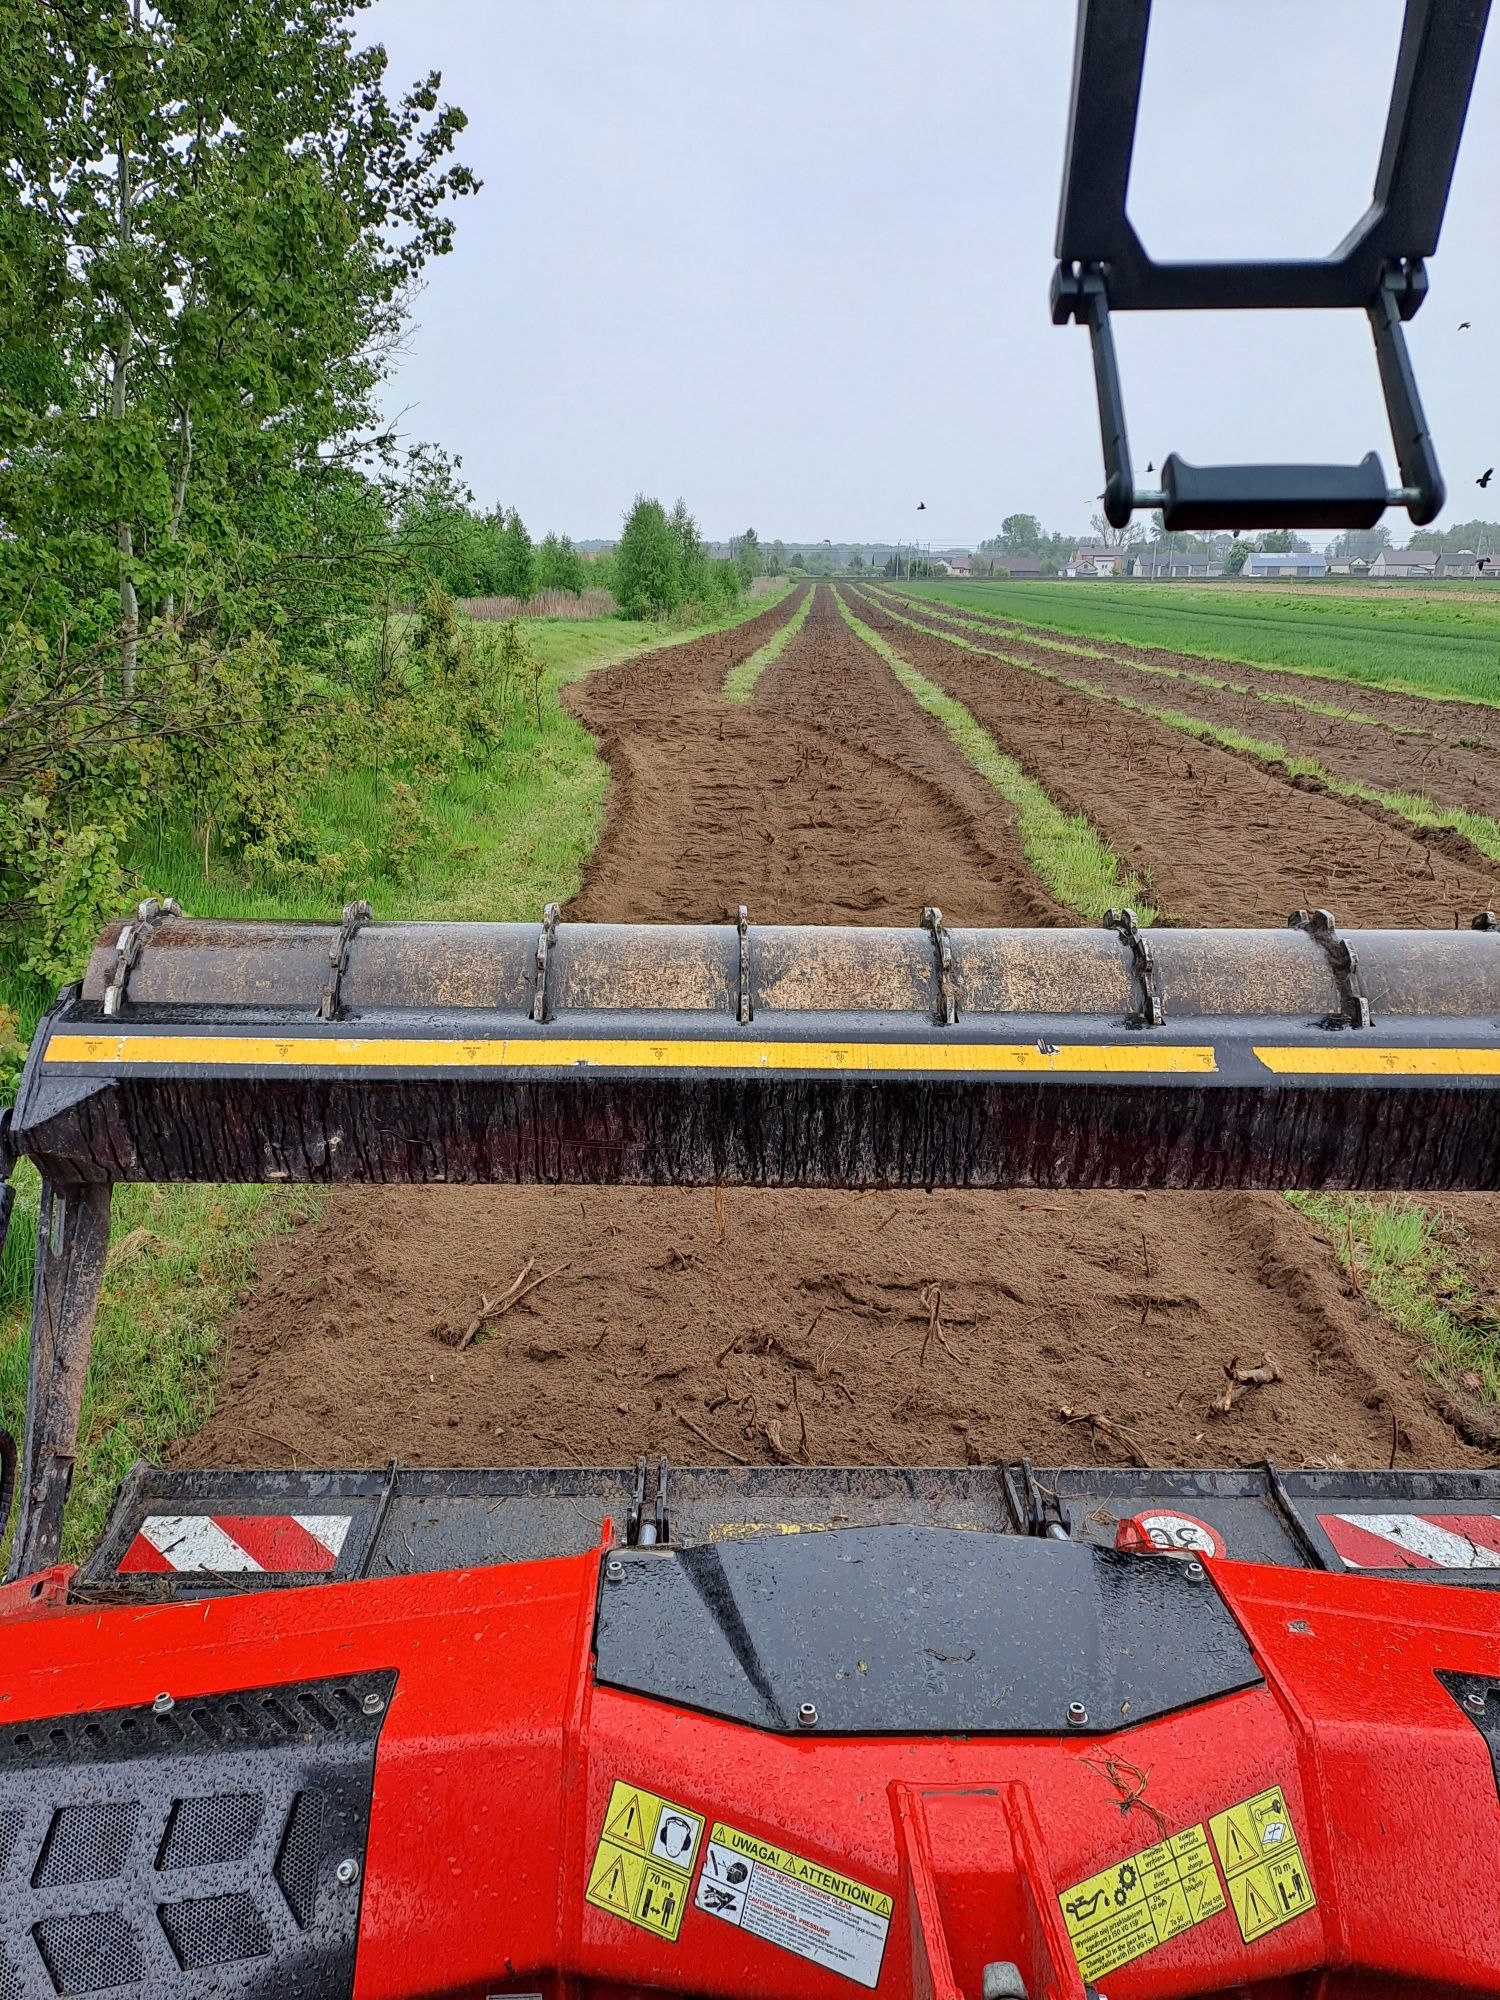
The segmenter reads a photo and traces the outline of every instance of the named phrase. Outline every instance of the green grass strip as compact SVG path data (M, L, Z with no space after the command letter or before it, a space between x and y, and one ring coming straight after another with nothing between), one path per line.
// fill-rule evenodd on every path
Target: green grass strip
M1464 809L1441 807L1422 795L1384 790L1361 781L1341 778L1329 772L1313 757L1290 752L1277 742L1201 721L1178 710L1144 702L1056 672L1030 661L977 646L957 634L938 634L887 606L887 615L918 632L1020 670L1096 699L1108 702L1273 770L1276 775L1311 777L1331 795L1348 801L1374 805L1419 830L1456 831L1486 858L1500 862L1500 821Z
M738 703L748 702L761 675L783 652L805 623L812 605L814 590L809 587L801 604L791 619L777 631L768 642L747 659L731 670L723 685L723 694L727 700Z
M1122 873L1119 861L1084 815L1066 815L1016 761L1004 753L966 707L924 677L875 632L860 621L839 592L835 593L840 612L852 632L884 660L908 693L942 724L951 741L1015 811L1017 830L1027 862L1059 903L1096 922L1110 909L1131 905L1142 923L1154 923L1157 913L1144 900L1143 886L1133 874Z
M1298 1193L1287 1198L1328 1236L1347 1275L1396 1328L1426 1345L1423 1366L1434 1376L1455 1378L1462 1388L1500 1402L1500 1322L1487 1310L1462 1260L1467 1239L1440 1211L1427 1210L1405 1196L1382 1201L1359 1196ZM1479 1388L1461 1381L1464 1375L1478 1378Z

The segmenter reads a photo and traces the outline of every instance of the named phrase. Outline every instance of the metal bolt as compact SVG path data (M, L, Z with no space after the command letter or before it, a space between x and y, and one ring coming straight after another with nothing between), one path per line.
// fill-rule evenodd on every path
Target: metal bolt
M162 1692L155 1697L152 1706L154 1713L160 1715L168 1713L175 1707L174 1697L168 1692Z
M377 1692L372 1691L365 1694L361 1704L363 1711L366 1715L374 1715L380 1713L385 1705L384 1698Z
M1069 1703L1066 1714L1068 1724L1073 1727L1082 1727L1088 1724L1088 1710L1083 1702L1076 1700Z
M1185 1564L1184 1573L1191 1581L1198 1582L1205 1578L1206 1572L1203 1563L1193 1560Z
M360 1873L359 1862L351 1856L340 1861L335 1871L336 1879L339 1884L347 1887L356 1882Z
M624 1572L624 1564L617 1558L611 1558L606 1562L605 1569L606 1580L611 1583L618 1583L623 1580Z
M1481 1691L1475 1690L1465 1697L1465 1707L1475 1713L1484 1713L1487 1703L1486 1695Z
M819 1720L817 1706L812 1701L805 1701L800 1704L797 1714L797 1720L800 1727L811 1728L816 1726Z

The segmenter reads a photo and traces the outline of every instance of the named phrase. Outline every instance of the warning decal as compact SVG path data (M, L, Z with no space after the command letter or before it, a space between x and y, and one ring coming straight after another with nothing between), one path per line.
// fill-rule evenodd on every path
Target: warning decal
M1125 1859L1064 1891L1059 1900L1082 1978L1090 1983L1226 1909L1226 1902L1202 1823Z
M1178 1553L1189 1552L1219 1558L1226 1553L1224 1542L1208 1524L1195 1516L1175 1511L1156 1510L1143 1513L1135 1517L1155 1549Z
M624 1781L614 1781L589 1874L585 1898L591 1904L670 1941L678 1940L705 1821L702 1815Z
M716 1822L711 1831L694 1907L871 1989L877 1985L894 1903L890 1896L767 1841Z
M1316 1900L1282 1789L1275 1786L1209 1819L1212 1838L1222 1865L1242 1937L1247 1944L1313 1908Z

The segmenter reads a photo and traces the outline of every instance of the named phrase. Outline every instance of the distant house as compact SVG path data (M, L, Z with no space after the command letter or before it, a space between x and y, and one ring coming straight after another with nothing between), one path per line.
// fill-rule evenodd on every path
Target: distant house
M1209 578L1223 576L1223 563L1210 554L1163 554L1149 550L1132 556L1129 568L1132 576L1151 579Z
M1104 576L1123 575L1126 554L1122 548L1099 545L1079 545L1062 570L1066 577Z
M1386 548L1381 550L1370 566L1369 575L1377 577L1412 579L1434 576L1438 559L1436 552L1430 549L1408 547L1403 549Z
M1326 557L1312 551L1258 552L1247 555L1242 574L1250 578L1293 579L1324 578L1328 567Z
M1014 579L1027 578L1034 579L1042 576L1042 566L1039 558L1028 555L1003 555L994 558L991 569L992 576L1004 576Z
M1476 551L1464 549L1439 555L1434 572L1437 577L1475 577L1485 574L1492 565L1487 562L1484 572L1479 567L1480 559Z
M971 559L967 556L955 556L948 559L948 569L951 576L967 578L973 574Z

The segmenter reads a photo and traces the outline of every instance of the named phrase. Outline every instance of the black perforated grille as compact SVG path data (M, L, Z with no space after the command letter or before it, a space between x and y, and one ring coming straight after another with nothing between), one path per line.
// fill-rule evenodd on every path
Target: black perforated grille
M0 2000L66 2000L77 1994L124 2000L345 2000L352 1993L363 1871L340 1883L336 1862L365 1855L378 1736L396 1683L392 1672L372 1673L0 1726Z
M301 1793L294 1802L276 1863L276 1876L298 1925L304 1929L310 1928L316 1919L323 1810L323 1802L319 1793Z
M0 1878L4 1877L10 1867L18 1835L23 1822L23 1815L18 1809L0 1810ZM3 1986L0 1986L0 2000L3 2000Z
M33 1877L33 1886L44 1889L109 1881L122 1874L139 1818L139 1803L133 1800L64 1806L53 1815Z
M140 1982L144 1970L138 1938L121 1910L51 1917L35 1925L35 1938L44 1963L58 1995L86 1994Z
M173 1804L157 1865L159 1871L212 1867L241 1859L249 1852L262 1815L262 1799L253 1793L234 1793L179 1799Z
M179 1965L188 1970L219 1966L267 1955L271 1944L265 1921L251 1896L243 1893L187 1900L162 1907L157 1914Z

